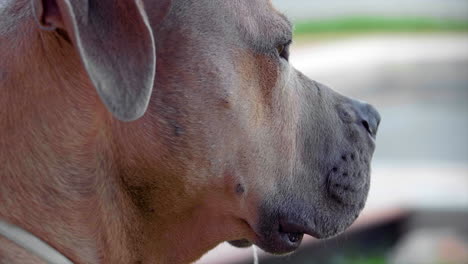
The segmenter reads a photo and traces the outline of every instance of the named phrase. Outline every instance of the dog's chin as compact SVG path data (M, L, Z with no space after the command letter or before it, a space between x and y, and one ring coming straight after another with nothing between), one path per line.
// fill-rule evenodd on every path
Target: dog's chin
M304 234L306 233L310 234L311 230L306 230L301 227L297 226L285 226L283 227L279 225L269 225L272 222L268 221L268 227L262 224L262 228L257 230L255 237L251 240L245 239L230 241L229 242L232 246L240 248L246 248L251 246L255 244L257 246L263 250L271 254L280 255L288 254L296 251L299 247L302 241Z
M300 247L304 235L308 235L318 239L327 239L338 235L346 230L354 221L358 216L365 202L365 199L354 201L359 205L351 205L338 203L334 200L330 199L327 209L312 208L308 209L302 206L288 206L288 213L276 213L282 210L276 209L262 210L262 216L253 224L249 224L255 236L245 239L229 241L232 246L240 248L247 248L254 244L266 252L277 255L282 255L291 253L295 251ZM290 210L295 207L297 207L297 210ZM308 215L303 212L310 212Z
M268 232L263 235L258 235L253 242L246 239L227 241L233 246L239 248L248 248L255 244L264 251L276 255L283 255L292 253L298 249L302 242L304 235L309 235L317 239L327 239L338 235L344 231L353 221L351 219L345 223L337 223L332 227L325 228L319 227L316 229L302 230L304 231L282 232L281 230Z
M283 255L291 253L295 251L300 247L304 235L309 235L317 239L328 239L340 234L348 227L352 224L359 214L359 210L348 208L342 208L345 213L337 215L331 214L316 215L315 220L310 222L294 219L286 219L289 221L275 221L272 226L271 217L266 223L260 224L261 228L257 230L255 238L252 240L245 239L229 241L232 246L239 248L248 248L254 244L266 252L277 255ZM312 222L315 224L310 224Z

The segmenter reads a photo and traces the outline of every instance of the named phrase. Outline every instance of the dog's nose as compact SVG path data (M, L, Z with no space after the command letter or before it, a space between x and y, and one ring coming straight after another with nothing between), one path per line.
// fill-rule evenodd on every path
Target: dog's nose
M367 103L362 102L355 100L353 100L353 106L355 109L357 116L357 120L356 120L371 136L375 137L377 133L378 127L380 123L381 119L381 117L375 107Z

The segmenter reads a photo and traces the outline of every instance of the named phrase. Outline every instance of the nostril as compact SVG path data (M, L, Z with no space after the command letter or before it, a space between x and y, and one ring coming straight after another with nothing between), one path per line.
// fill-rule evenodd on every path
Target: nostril
M371 129L369 124L366 120L362 120L361 124L362 122L362 124L369 134L373 135L373 131Z
M380 114L378 112L372 105L362 102L355 100L351 101L352 108L357 118L355 119L356 125L361 126L366 129L367 132L373 137L375 137L381 120Z

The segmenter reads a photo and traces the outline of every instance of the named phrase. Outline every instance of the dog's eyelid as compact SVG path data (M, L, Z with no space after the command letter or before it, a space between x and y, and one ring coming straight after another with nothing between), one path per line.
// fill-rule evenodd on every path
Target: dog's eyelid
M289 48L292 42L292 41L290 38L288 41L284 42L284 41L277 44L276 49L279 56L287 61L289 61Z

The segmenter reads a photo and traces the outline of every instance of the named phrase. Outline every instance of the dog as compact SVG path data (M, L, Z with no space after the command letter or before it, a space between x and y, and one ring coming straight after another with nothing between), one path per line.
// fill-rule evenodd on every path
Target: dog
M290 65L288 60L292 34L291 23L266 0L129 0L125 1L95 0L10 0L3 3L0 12L0 219L38 239L74 263L186 263L194 261L224 240L242 248L254 244L272 254L284 254L297 250L305 233L321 239L331 237L344 231L358 216L364 206L369 188L370 167L380 115L373 106L341 95L324 85L309 79ZM0 258L2 263L39 263L45 260L22 245L0 234Z

